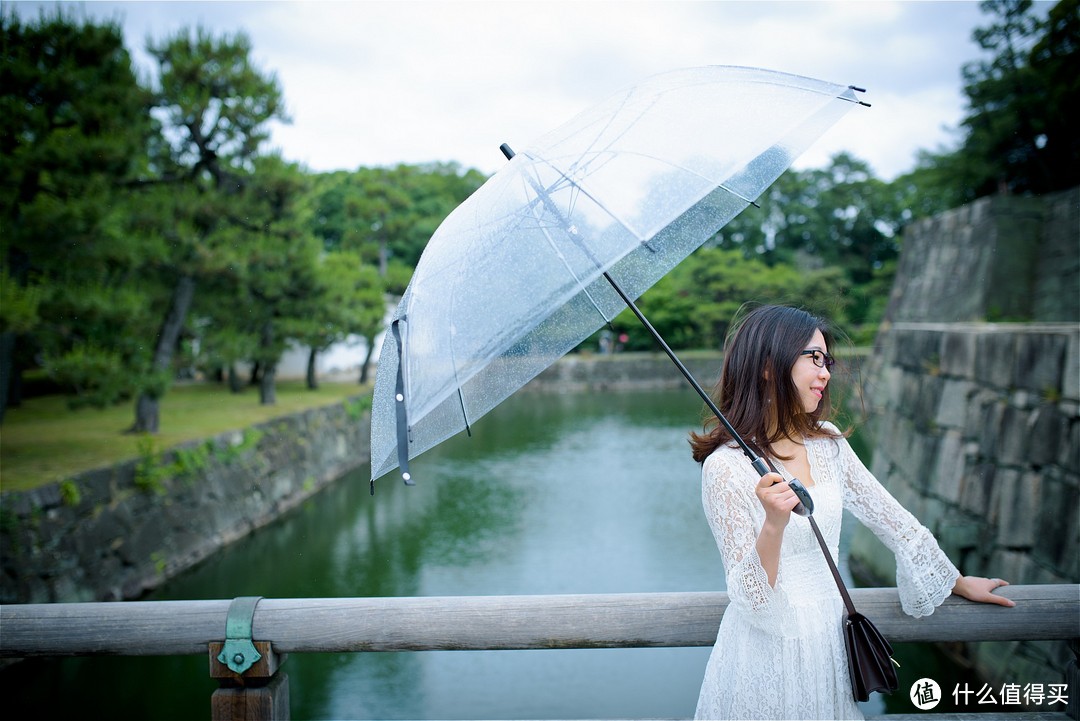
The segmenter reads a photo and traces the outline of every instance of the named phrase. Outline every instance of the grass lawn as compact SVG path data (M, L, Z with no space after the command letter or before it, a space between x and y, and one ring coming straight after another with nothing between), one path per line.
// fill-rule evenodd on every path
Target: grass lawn
M139 456L138 441L146 436L124 433L134 421L134 400L106 409L69 409L64 396L47 396L25 400L20 407L7 409L0 432L0 491L24 490L69 477L77 473ZM154 437L154 448L165 449L187 441L205 438L230 430L248 427L278 417L313 408L339 403L356 396L370 396L371 386L348 382L323 381L317 390L308 390L301 379L277 382L277 404L272 406L260 405L257 387L249 387L239 394L232 394L225 385L199 383L172 386L160 404L160 433Z

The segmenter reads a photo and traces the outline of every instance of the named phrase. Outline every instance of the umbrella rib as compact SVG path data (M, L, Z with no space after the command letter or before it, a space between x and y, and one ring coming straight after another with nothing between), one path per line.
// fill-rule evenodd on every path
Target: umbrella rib
M716 183L711 178L707 178L697 171L651 155L627 150L622 151L621 155L632 155L653 160L670 167L686 172L711 183ZM610 150L613 145L628 133L635 123L629 121L623 130L609 139L603 150L592 151L593 159L605 156L614 157ZM611 125L619 110L625 107L632 93L627 93L621 102L620 107L613 112L606 123L594 137L593 141L588 144L586 152L580 157L584 157ZM729 188L722 183L717 183L716 187L721 188L742 200L756 207L761 208L756 202ZM655 99L640 110L636 117L642 118L658 101ZM571 165L572 170L579 168L586 169L586 164L578 165L579 161L574 161ZM560 171L557 171L570 183L580 189L579 185ZM611 215L610 211L601 205L603 209ZM646 241L645 246L653 250ZM592 163L590 159L588 166Z
M714 189L721 189L741 200L758 208L762 207L756 201L729 187L722 182L718 183L713 179L692 168L653 155L631 150L621 150L618 154L622 156L633 156L654 161L671 169L681 171L705 181L712 185ZM613 213L585 190L582 185L573 179L565 172L561 170L546 159L532 158L536 161L542 162L556 172L565 181L582 192L612 217L617 219ZM597 156L608 155L609 151L596 151Z
M542 222L540 217L535 214L539 205L532 204L533 216L538 222L538 228L543 234L565 268L599 314L604 320L606 324L610 325L612 321L602 309L590 292L587 286L567 260L550 232L550 226ZM539 182L530 178L526 181L535 188L542 205L546 207L551 202L549 197L539 186ZM573 235L568 223L557 210L557 208L550 208L559 220L561 225L568 234ZM580 187L571 181L572 185L580 191ZM596 259L588 254L596 265Z
M692 387L706 403L739 446L761 476L769 472L764 463L741 437L659 333L620 285L601 265L592 253L583 245L579 244L600 271L604 278L658 343L681 372ZM523 174L527 181L532 185L544 205L558 218L568 234L572 237L576 234L571 228L567 219L563 217L547 193L543 189L538 180ZM553 168L563 178L582 193L596 201L586 190L557 169ZM554 242L547 231L543 229L544 234L554 246ZM582 284L582 286L591 302L592 298ZM593 305L606 318L594 301ZM556 248L559 257L563 258L562 253Z

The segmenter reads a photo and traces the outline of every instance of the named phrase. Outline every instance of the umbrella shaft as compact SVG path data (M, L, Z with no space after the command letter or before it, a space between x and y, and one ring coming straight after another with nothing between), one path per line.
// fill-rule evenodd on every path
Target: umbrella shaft
M732 437L738 444L760 475L764 475L770 471L764 461L755 454L727 420L713 401L635 303L608 272L604 271L603 276L661 347ZM567 229L569 225L565 218L553 204L549 196L532 178L528 178L540 198ZM499 149L509 161L515 156L515 152L504 142ZM587 247L581 247L587 253L598 266L602 265L589 251Z
M658 343L694 389L740 447L759 473L763 475L769 471L766 465L758 458L725 417L712 399L682 362L664 339L634 302L625 292L618 283L606 270L603 275L608 282L654 339Z

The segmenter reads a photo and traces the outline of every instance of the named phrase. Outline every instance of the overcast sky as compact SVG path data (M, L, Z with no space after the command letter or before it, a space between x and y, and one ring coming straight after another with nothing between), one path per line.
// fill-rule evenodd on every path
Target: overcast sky
M846 150L869 162L877 176L887 181L913 167L917 150L953 146L964 107L960 69L981 54L970 35L988 20L973 0L702 1L630 2L615 1L350 1L144 2L68 2L95 18L119 20L138 64L148 70L145 44L199 23L217 33L247 32L257 65L278 75L293 123L274 128L272 142L285 156L315 171L448 160L489 173L501 166L500 142L521 147L619 88L653 74L683 67L714 64L756 66L867 88L872 109L850 113L806 153L794 167L822 167L833 153ZM21 13L56 4L20 2Z

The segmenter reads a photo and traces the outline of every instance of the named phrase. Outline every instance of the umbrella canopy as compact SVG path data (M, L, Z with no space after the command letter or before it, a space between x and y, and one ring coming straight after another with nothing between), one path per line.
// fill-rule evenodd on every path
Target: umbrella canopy
M860 101L857 88L761 69L712 66L675 71L655 76L615 94L522 150L446 218L430 239L392 319L381 350L372 404L371 441L372 481L399 466L408 483L408 460L464 429L604 325L759 196L815 140Z

